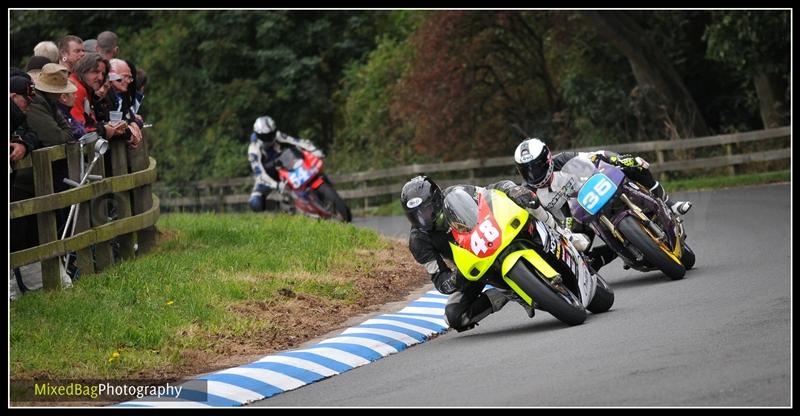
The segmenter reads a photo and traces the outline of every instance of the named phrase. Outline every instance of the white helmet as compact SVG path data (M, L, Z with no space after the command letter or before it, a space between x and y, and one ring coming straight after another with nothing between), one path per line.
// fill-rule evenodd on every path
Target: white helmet
M270 144L274 141L275 135L277 130L276 129L275 123L271 117L267 116L263 116L256 119L253 126L253 130L257 137L262 140Z
M553 166L551 152L544 142L536 138L528 138L518 145L515 151L514 157L517 168L524 180L525 184L533 188L541 188L548 185L553 173Z

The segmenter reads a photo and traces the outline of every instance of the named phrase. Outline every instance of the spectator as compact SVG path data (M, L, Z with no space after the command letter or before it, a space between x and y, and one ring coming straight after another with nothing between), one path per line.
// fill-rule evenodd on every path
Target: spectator
M136 122L141 129L142 122L141 117L136 117L135 94L135 80L132 75L133 73L130 62L118 59L113 59L110 61L111 69L109 76L114 94L113 98L115 105L115 110L123 112L124 118L129 122Z
M129 128L133 136L130 145L131 148L137 148L142 139L141 126L143 123L141 117L136 115L133 109L133 90L131 86L134 80L130 66L126 61L118 59L111 59L111 71L109 74L113 93L114 109L123 112L123 119L129 123Z
M141 114L140 108L144 98L145 94L145 88L148 81L148 77L146 73L143 69L137 69L135 78L137 86L135 94L134 107L134 112L137 114Z
M88 39L84 41L84 47L85 53L97 53L96 47L97 43L97 39Z
M63 37L59 43L59 52L61 59L60 63L64 66L72 73L74 65L86 54L83 45L83 40L76 36L68 35Z
M33 81L22 76L12 76L9 81L10 109L10 133L11 139L10 146L11 150L10 155L10 161L15 162L20 160L26 156L34 149L41 147L41 144L35 132L31 130L27 123L26 113L35 94ZM12 185L14 181L12 172Z
M37 134L28 126L26 115L30 103L35 95L33 82L24 76L11 76L9 83L10 97L10 116L11 121L10 130L12 139L10 161L17 161L28 155L31 151L41 147ZM36 216L27 216L10 220L10 247L12 252L32 247L38 244L38 238L31 230L36 231ZM32 197L30 192L22 192L21 188L16 187L16 180L17 171L11 171L10 176L10 201L13 202ZM19 151L23 151L20 157Z
M57 105L60 112L71 128L73 139L78 139L86 133L84 126L71 115L71 110L75 102L75 92L70 92L68 93L62 93L58 95L58 100ZM73 85L72 81L68 81Z
M119 52L118 41L118 37L114 32L108 31L104 31L97 36L96 50L104 59L109 60L116 58Z
M27 121L36 134L44 147L64 144L73 140L72 130L58 109L58 98L61 93L74 93L78 88L68 80L68 70L61 65L52 63L44 66L41 72L34 80L36 95L31 102L27 114ZM57 193L68 188L61 180L68 177L67 165L65 160L53 161L54 189ZM30 170L20 171L17 181L17 185L33 194L33 184Z
M26 65L25 70L29 75L33 76L33 74L38 74L42 67L48 63L53 63L49 58L42 56L32 56Z
M75 102L71 110L72 117L82 124L87 132L97 131L100 136L108 139L124 133L124 126L113 126L108 123L103 123L97 119L93 109L94 93L97 89L101 88L108 78L108 62L97 53L88 53L77 64L70 78L77 88L75 95Z
M33 56L43 56L49 59L50 63L58 63L59 57L58 46L54 42L50 41L42 41L35 46L33 50Z
M94 92L94 97L92 106L97 120L104 123L110 120L109 116L109 112L114 106L112 99L109 93L112 89L110 80L106 80L101 87Z

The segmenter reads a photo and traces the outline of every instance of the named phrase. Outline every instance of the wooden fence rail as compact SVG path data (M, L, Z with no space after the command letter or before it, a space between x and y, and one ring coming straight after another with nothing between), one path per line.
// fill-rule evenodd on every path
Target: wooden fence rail
M620 153L654 153L656 158L651 161L651 171L664 177L665 172L728 167L728 174L734 174L734 166L754 162L790 159L790 126L764 130L688 139L612 144L603 148ZM336 186L338 193L346 200L362 200L366 209L370 198L397 194L407 179L418 174L431 174L467 171L466 176L461 178L436 180L443 186L460 183L483 185L502 179L518 180L515 176L480 173L491 168L508 168L513 171L514 162L512 156L481 159L472 159L442 163L416 164L377 170L329 175ZM247 204L253 181L252 176L193 182L180 190L161 188L156 191L162 195L162 203L165 209L211 209L222 211L233 205ZM768 140L778 138L787 138L787 144L784 148L758 152L734 154L732 148L744 143ZM667 160L668 152L682 152L703 147L716 147L724 149L726 155L682 160ZM584 147L568 150L577 151L597 150L597 147ZM379 181L383 183L369 185L369 181ZM384 183L395 178L396 182Z
M112 264L114 259L110 240L117 240L120 259L132 259L136 252L143 253L150 250L154 244L155 225L160 213L159 199L152 194L151 185L157 180L156 161L148 155L146 139L140 149L128 150L124 142L112 139L108 153L100 156L91 173L104 176L102 180L86 183L75 188L56 193L53 189L52 162L67 159L69 178L80 183L81 149L79 144L58 145L33 151L30 156L12 165L13 170L33 169L35 197L9 203L9 219L37 215L39 245L10 253L10 267L15 268L38 261L42 262L43 288L50 289L61 287L59 257L71 252L77 252L76 261L82 275L96 273ZM56 211L76 204L80 204L75 217L75 231L72 236L62 239L57 234ZM111 194L111 202L116 210L116 218L109 221L108 207L103 205L100 198ZM111 156L111 172L105 172L105 160ZM93 146L85 146L91 160L93 154Z

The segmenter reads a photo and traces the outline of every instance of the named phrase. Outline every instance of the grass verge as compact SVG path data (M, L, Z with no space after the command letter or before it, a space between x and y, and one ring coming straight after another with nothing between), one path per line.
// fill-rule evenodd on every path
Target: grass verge
M53 377L74 379L177 378L246 362L249 357L291 347L331 330L335 325L376 305L402 298L407 291L429 281L423 271L405 266L414 263L404 244L383 239L375 232L348 225L296 216L245 214L171 214L162 216L158 224L161 242L153 252L136 260L120 263L100 274L82 277L71 290L29 293L10 304L11 377L17 379Z
M689 190L710 189L773 183L778 182L787 182L791 180L791 174L789 170L781 170L783 171L756 173L758 174L747 174L732 176L723 176L670 181L665 181L664 186L667 191L671 192Z

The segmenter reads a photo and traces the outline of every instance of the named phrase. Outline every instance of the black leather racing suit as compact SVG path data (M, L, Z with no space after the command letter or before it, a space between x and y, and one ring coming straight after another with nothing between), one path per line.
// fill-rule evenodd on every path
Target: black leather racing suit
M444 260L454 261L449 243L455 241L446 224L438 224L430 231L412 227L409 239L409 248L416 261L424 266L437 290L445 294L450 294L445 310L446 320L450 326L459 331L472 328L476 323L490 314L501 309L509 298L509 292L496 287L508 288L499 276L492 276L479 282L470 281L464 278L457 269L453 271ZM497 189L505 193L520 206L531 209L532 214L542 221L553 223L552 216L527 198L534 196L529 190L510 181L503 181L486 186L489 189ZM487 280L495 287L484 291Z

